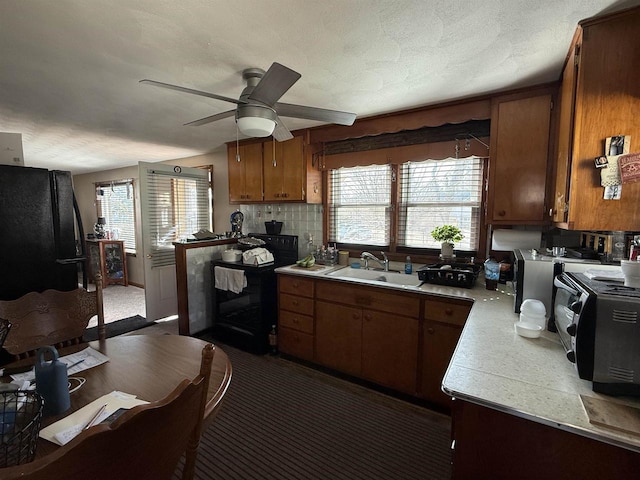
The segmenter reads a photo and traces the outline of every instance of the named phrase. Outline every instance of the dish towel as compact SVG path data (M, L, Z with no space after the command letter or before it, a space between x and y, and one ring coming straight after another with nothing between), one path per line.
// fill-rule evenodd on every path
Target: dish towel
M243 289L247 286L247 280L243 270L233 269L223 267L215 266L214 270L215 282L215 288L224 291L230 291L237 294L241 293Z

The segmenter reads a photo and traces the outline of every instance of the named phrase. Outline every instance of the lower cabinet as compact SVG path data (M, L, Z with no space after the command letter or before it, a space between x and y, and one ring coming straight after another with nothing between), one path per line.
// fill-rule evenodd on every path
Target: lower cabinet
M424 320L422 336L423 342L421 372L421 385L420 396L446 409L450 409L451 398L441 390L442 381L465 322L471 308L470 304L462 304L431 300L424 300Z
M450 407L450 398L439 390L442 379L470 309L470 303L448 299L440 301L422 294L396 291L378 287L346 284L342 282L304 278L279 274L279 349L283 353L321 365L436 404L446 409Z
M459 399L452 401L453 449L453 480L478 479L504 480L574 479L636 479L640 470L640 454L630 450L529 420L518 416Z

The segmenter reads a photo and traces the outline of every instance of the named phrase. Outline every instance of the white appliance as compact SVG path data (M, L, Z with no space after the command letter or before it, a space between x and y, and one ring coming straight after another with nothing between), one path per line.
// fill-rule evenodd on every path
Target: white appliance
M545 305L547 316L551 314L553 306L552 302L554 271L558 274L562 271L583 273L590 269L606 271L621 271L620 265L602 265L599 260L583 259L568 257L556 257L549 255L538 254L534 256L531 250L514 249L514 260L514 305L516 313L520 313L520 307L523 300L530 298L542 301Z

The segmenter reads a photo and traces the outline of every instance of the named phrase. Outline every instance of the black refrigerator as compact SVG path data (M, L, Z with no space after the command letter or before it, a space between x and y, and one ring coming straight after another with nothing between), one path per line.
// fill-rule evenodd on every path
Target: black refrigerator
M0 165L0 300L12 300L32 291L42 292L47 289L66 291L78 288L79 264L84 274L84 261L83 230L73 190L71 172L16 166Z

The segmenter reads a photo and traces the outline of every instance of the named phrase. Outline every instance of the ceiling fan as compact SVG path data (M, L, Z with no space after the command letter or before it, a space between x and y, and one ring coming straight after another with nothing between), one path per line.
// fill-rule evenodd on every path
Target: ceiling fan
M357 114L345 112L277 102L302 75L278 63L274 62L266 72L259 68L251 68L243 70L242 75L247 85L237 100L232 98L179 86L147 79L142 79L140 83L174 90L186 93L203 96L237 104L235 109L213 115L184 124L190 126L199 126L232 116L234 115L239 129L244 135L252 137L266 137L272 135L278 141L285 141L294 137L281 120L280 116L299 118L343 125L352 125Z

